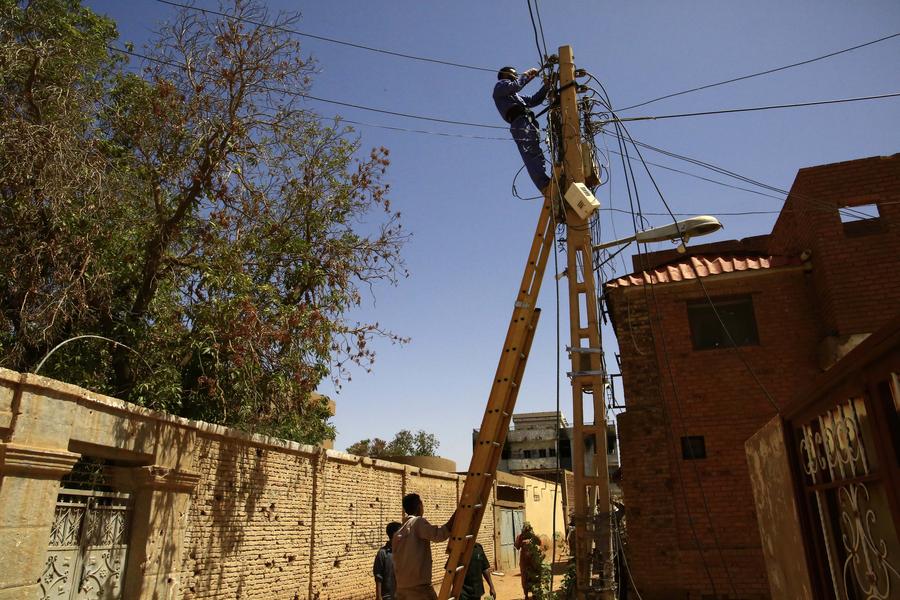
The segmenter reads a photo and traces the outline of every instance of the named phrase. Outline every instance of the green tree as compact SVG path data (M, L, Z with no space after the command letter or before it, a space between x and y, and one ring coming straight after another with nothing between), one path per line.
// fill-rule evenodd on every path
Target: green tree
M373 337L405 341L376 323L356 323L345 316L377 282L395 283L406 274L400 250L407 239L382 179L389 162L384 147L361 155L357 139L337 121L326 122L304 106L301 94L309 89L315 66L285 29L297 21L297 15L269 15L262 6L237 1L230 13L245 22L187 10L159 32L137 71L108 48L118 37L113 23L70 0L0 1L0 262L0 366L30 372L56 345L79 335L101 335L117 344L91 338L73 340L55 352L40 372L151 407L312 443L333 435L325 400L312 402L309 394L325 376L340 384L353 364L371 369Z
M361 440L347 447L347 452L355 455L379 458L391 456L435 456L436 451L440 444L435 435L421 430L414 433L408 430L400 430L389 443L379 438Z

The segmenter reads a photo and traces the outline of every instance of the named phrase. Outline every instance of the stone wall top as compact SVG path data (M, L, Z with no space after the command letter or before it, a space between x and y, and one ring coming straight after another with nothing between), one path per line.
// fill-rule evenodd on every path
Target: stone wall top
M8 369L0 368L0 382L14 388L18 386L31 392L52 397L62 397L99 411L128 415L138 420L162 422L197 431L207 437L218 437L241 442L265 448L270 448L285 452L308 455L317 454L322 450L315 446L302 444L270 436L250 433L237 429L196 420L192 420L139 406L120 399L93 392L81 387L31 373L22 374Z

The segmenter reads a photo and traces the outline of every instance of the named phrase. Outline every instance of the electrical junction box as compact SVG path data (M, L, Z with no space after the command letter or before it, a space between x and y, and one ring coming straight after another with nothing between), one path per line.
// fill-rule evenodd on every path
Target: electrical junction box
M583 219L587 219L600 205L599 201L593 195L588 187L581 183L573 183L568 189L565 194L565 198L567 202L576 213Z

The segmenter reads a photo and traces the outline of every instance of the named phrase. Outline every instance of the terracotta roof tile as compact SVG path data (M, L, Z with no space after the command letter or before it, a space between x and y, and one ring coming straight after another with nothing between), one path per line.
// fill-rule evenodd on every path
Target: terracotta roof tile
M697 255L654 268L639 274L635 273L616 279L608 283L606 287L622 287L648 284L669 283L728 273L766 269L786 265L788 261L771 256L737 255Z

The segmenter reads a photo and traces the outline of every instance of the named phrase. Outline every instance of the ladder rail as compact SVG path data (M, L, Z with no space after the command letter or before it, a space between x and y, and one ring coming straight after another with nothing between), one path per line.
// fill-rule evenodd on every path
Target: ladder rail
M544 201L519 289L480 430L457 509L448 547L449 555L439 596L440 600L458 597L490 494L524 370L540 312L535 306L543 278L548 258L554 243L554 228L551 199L548 195Z

